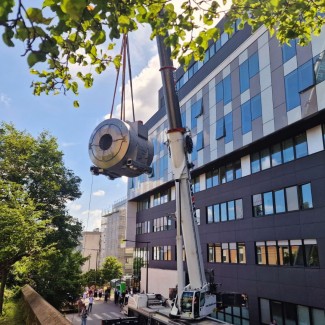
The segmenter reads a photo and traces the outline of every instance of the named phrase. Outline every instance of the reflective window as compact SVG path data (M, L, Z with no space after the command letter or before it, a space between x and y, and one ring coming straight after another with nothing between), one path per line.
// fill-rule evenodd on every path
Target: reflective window
M213 223L213 208L212 206L208 206L207 209L207 223Z
M260 160L261 158L261 169L264 170L270 168L271 166L270 153L268 148L265 149L261 151L261 155Z
M257 260L257 264L266 264L266 256L265 243L263 242L257 242L256 244Z
M216 125L216 138L217 140L225 136L225 129L224 118L220 118L222 119L217 120Z
M286 101L286 105L287 111L288 111L300 105L300 99L298 83L298 74L297 70L295 70L289 74L285 77L285 87Z
M290 241L291 255L290 254L291 261L291 265L294 266L304 266L304 260L303 251L302 240L292 240Z
M255 153L251 155L251 172L254 173L259 172L261 169L260 164L260 160L259 153Z
M204 148L204 143L203 130L201 133L200 131L197 135L197 148L196 146L197 151L198 151Z
M222 262L224 263L228 263L230 262L229 257L229 244L227 243L222 243Z
M255 217L260 216L262 216L264 214L262 200L262 195L260 194L255 194L257 195L253 195L253 205L254 215Z
M287 210L290 211L294 211L299 209L298 196L297 190L297 186L292 186L294 187L290 187L286 188L286 192Z
M241 105L241 111L242 129L242 134L246 134L248 132L252 130L252 119L250 105L250 101L248 101Z
M242 219L243 217L243 210L242 199L239 199L235 201L236 209L236 219Z
M299 86L299 92L301 92L311 87L315 84L315 76L314 74L313 63L311 59L304 64L298 68Z
M281 213L286 211L285 202L284 188L280 190L274 192L275 206L275 212L277 213Z
M258 119L257 118L262 116L262 110L261 95L259 94L252 98L251 99L251 112L252 120Z
M303 133L295 137L295 153L296 159L303 157L308 155L308 149L306 133Z
M263 194L264 206L264 211L265 215L273 214L274 213L273 206L273 193L271 192L267 192Z
M232 93L231 88L232 90L231 81L231 77L229 74L228 76L224 78L223 83L224 98L224 104L225 104L229 103L232 99Z
M240 92L242 93L246 91L250 87L249 78L249 73L248 60L246 60L240 65L239 69L240 87Z
M282 47L282 51L283 63L287 62L289 60L296 55L296 41L297 40L293 39L289 41L289 44L284 44Z
M220 206L221 205L217 204L213 206L213 222L220 222Z
M249 76L250 78L256 75L259 71L259 65L258 52L255 52L254 54L250 56L248 60L249 60Z
M272 164L273 167L278 165L282 164L282 153L281 144L277 144L272 146L271 160Z
M227 203L221 203L220 205L221 217L221 221L227 221Z
M306 261L307 266L314 267L318 267L319 265L319 261L318 248L316 240L312 239L308 239L310 240L304 240L305 249Z
M309 183L301 186L301 207L302 209L306 209L313 208L312 196L311 189L311 184Z
M227 205L228 209L228 220L235 220L235 202L233 201L229 201Z
M277 251L276 242L274 241L269 241L265 244L267 244L267 251L268 265L277 265L278 263Z
M294 160L294 150L293 141L292 139L288 139L282 142L283 152L283 162L285 163Z
M280 240L282 241L278 241L278 246L279 260L279 264L282 265L290 265L290 258L289 245L287 240Z
M232 112L231 112L224 116L225 122L225 133L226 131L225 138L225 143L227 143L233 140L233 125Z

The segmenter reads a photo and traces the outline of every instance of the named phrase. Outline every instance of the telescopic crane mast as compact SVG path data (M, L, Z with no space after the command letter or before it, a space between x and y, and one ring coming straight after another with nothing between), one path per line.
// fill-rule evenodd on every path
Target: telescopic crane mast
M174 70L172 61L170 48L165 47L163 36L158 36L157 41L160 60L162 81L169 128L167 132L168 142L170 150L173 175L175 180L176 202L177 238L176 237L177 253L178 289L177 298L171 312L171 316L186 318L202 318L210 314L216 306L216 295L209 293L209 285L206 280L200 242L197 222L195 216L195 211L193 206L189 165L185 137L186 130L182 125L179 103L175 87L173 72ZM183 264L182 255L183 242L185 250L190 284L185 287L183 277Z

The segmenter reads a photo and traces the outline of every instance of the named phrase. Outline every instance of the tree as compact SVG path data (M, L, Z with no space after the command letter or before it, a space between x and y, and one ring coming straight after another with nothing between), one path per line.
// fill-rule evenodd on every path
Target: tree
M46 226L48 221L42 221L42 212L24 190L22 186L9 181L4 181L0 179L0 267L0 279L1 283L0 292L0 316L2 313L4 292L9 274L15 264L20 261L31 258L45 248L43 244L45 236L52 230Z
M86 88L91 87L94 81L93 74L82 72L82 67L92 66L98 74L103 73L111 63L117 67L120 65L120 55L113 56L112 51L115 46L115 42L121 35L137 30L139 24L148 24L152 29L151 39L160 34L166 36L165 41L172 49L172 58L178 58L180 63L186 66L193 59L202 61L211 40L217 40L220 36L220 30L215 26L215 22L225 11L223 4L228 4L226 31L231 33L234 22L239 19L241 29L247 23L255 29L264 24L273 35L274 31L281 43L286 43L292 38L297 38L302 46L311 40L311 34L318 35L324 23L325 5L323 0L308 1L304 0L230 0L217 1L207 0L198 1L184 0L179 8L175 8L172 0L134 0L130 1L76 0L43 0L38 6L26 8L27 0L20 0L16 5L14 0L7 0L0 3L0 26L4 26L3 40L6 45L13 47L16 40L24 42L27 61L32 73L41 79L32 83L35 95L72 91L78 95L79 84L76 80L83 83ZM72 66L79 71L76 76L72 76ZM33 69L40 62L41 70ZM75 106L80 105L75 101Z
M0 180L19 187L23 192L34 204L35 215L38 217L37 224L41 225L46 224L46 232L39 244L41 248L32 255L32 259L21 258L15 265L14 272L19 283L30 283L54 305L59 307L64 300L67 293L74 293L80 290L80 269L84 261L80 254L73 251L79 244L79 238L82 230L81 223L70 216L66 208L67 201L77 199L81 194L79 189L80 179L64 166L62 152L58 150L57 140L46 132L42 132L38 137L34 138L26 132L16 130L13 125L2 123L0 130ZM10 224L10 210L3 214L4 229L13 241L17 236L15 228ZM10 250L9 243L4 241L3 251ZM23 238L26 234L23 227L17 227ZM28 218L28 210L25 215L21 215Z
M123 270L122 265L118 260L117 258L112 256L108 256L104 261L104 262L100 270L101 275L104 282L108 282L109 283L112 279L116 279L121 277L123 272L121 271Z

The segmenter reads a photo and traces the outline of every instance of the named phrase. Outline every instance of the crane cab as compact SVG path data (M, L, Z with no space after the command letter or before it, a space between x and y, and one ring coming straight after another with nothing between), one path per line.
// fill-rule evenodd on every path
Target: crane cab
M192 291L183 291L180 301L180 309L181 313L180 317L184 319L198 319L203 318L207 316L213 312L216 307L216 296L203 291L197 290Z

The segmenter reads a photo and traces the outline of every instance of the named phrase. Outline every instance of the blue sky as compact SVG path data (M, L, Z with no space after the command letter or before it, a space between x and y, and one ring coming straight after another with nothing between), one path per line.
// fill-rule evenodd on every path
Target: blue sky
M111 181L103 176L92 176L89 170L91 163L88 153L88 142L91 134L95 128L111 110L113 92L116 77L116 73L113 67L100 76L96 75L93 88L87 90L81 89L78 98L72 94L55 96L51 95L33 96L30 86L34 76L30 74L25 57L20 56L24 51L22 45L18 44L13 48L9 48L0 42L0 121L12 122L17 129L26 131L36 137L42 130L48 130L53 136L57 138L60 150L64 152L64 161L66 166L82 179L81 187L82 195L80 199L69 204L70 214L78 218L83 222L85 230L92 230L100 225L100 218L102 211L110 209L113 203L126 197L126 180L122 179ZM130 36L130 47L136 120L146 121L149 117L148 110L154 114L157 108L158 98L157 92L161 85L156 45L154 41L149 41L149 34L147 30L142 29ZM80 108L74 108L72 103L75 99L79 100ZM118 106L120 97L118 93L115 102Z

